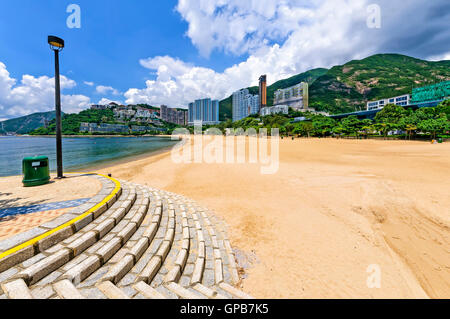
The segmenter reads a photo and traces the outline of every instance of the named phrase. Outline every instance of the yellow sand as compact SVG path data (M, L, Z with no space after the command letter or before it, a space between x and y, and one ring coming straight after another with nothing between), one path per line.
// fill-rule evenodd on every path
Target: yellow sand
M173 164L169 154L163 154L103 169L103 173L111 173L116 177L182 194L195 200L214 211L227 222L232 246L247 253L254 252L258 260L246 272L248 277L242 283L243 290L258 298L413 298L421 297L450 298L450 240L449 236L450 214L450 143L434 145L423 142L319 139L298 139L294 141L283 139L280 148L280 169L276 175L261 175L259 164ZM381 288L367 288L368 266L377 264L381 271Z

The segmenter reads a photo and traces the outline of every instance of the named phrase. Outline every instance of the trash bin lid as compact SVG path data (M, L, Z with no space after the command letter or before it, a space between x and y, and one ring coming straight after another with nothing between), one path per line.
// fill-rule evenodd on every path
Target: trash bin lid
M31 162L40 161L44 161L48 160L48 157L46 156L39 156L35 157L25 157L23 160L23 162Z

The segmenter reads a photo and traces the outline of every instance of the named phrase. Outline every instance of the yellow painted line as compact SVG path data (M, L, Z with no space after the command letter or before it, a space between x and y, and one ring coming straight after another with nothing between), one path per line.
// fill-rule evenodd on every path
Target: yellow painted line
M80 220L91 214L106 203L118 193L121 187L120 182L115 179L105 175L101 174L89 173L91 174L85 173L81 173L88 175L98 175L107 178L115 183L115 187L111 194L105 198L99 203L81 215L64 224L57 227L41 235L21 244L6 251L0 254L0 260L4 258L21 250L22 249L34 244L60 230L70 226ZM78 174L76 173L67 173L70 174Z

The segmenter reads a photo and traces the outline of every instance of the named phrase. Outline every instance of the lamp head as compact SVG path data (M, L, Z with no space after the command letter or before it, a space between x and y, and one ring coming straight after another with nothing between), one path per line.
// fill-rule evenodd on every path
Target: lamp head
M61 51L64 47L64 40L58 37L54 36L48 36L48 44L49 44L51 49L57 51Z

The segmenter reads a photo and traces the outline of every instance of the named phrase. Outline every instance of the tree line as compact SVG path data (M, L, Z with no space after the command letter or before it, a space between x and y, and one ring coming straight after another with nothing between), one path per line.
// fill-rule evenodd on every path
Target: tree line
M278 128L281 136L304 137L347 137L360 138L392 136L405 139L424 138L450 137L450 100L446 100L435 107L420 108L416 110L403 108L394 104L388 104L381 111L377 113L374 119L360 119L354 115L337 120L327 116L306 112L301 112L290 109L287 115L276 114L263 117L253 115L239 121L233 122L229 120L213 126L205 126L204 130L214 126L225 133L227 128L241 128L245 130L252 128L257 131L262 128L267 129L269 133L272 128ZM295 121L300 116L301 120Z

